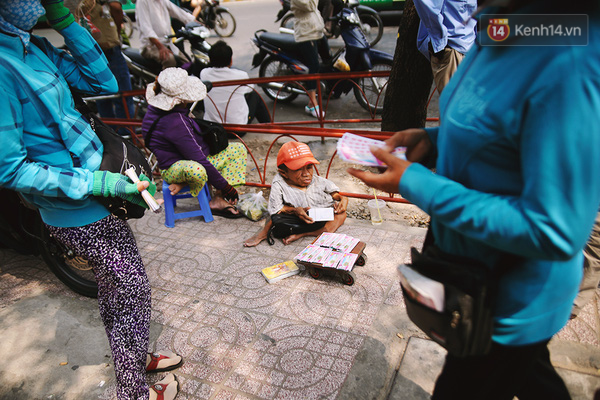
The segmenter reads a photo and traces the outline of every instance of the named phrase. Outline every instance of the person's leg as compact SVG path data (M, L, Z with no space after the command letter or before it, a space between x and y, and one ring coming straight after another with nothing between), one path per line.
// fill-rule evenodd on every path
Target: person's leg
M584 306L592 299L596 292L600 281L600 213L598 213L590 237L584 249L584 262L583 266L584 270L583 277L577 297L574 301L574 305L571 316L572 318L576 317Z
M299 53L302 54L302 60L309 69L309 74L315 74L319 72L319 63L318 40L303 42L299 43ZM309 100L308 104L305 108L305 112L318 118L320 112L316 96L316 92L317 82L313 80L309 81L306 81L304 85L307 90Z
M438 92L440 94L458 67L464 56L463 54L451 48L446 48L439 57L436 56L430 53L431 66L434 79Z
M150 300L151 290L141 257L137 248L133 234L126 221L110 216L95 223L81 227L65 228L48 227L58 240L72 248L78 256L85 257L93 268L98 286L98 302L101 316L104 323L112 353L117 384L118 399L125 400L147 398L149 390L146 380L145 365L149 342ZM117 253L121 257L113 257Z
M225 150L222 151L215 155L210 155L207 158L211 163L227 181L231 186L244 185L246 181L247 151L244 145L239 142L230 142Z
M249 125L255 117L260 123L267 123L271 122L271 117L268 110L266 106L260 97L256 92L252 91L253 92L246 93L244 96L249 109L248 120Z
M546 348L548 340L537 344L522 346L504 346L494 342L490 353L484 356L459 358L448 354L442 371L437 379L431 400L451 400L455 399L468 400L512 400L520 388L525 384L539 357ZM537 398L548 398L563 399L563 397L542 397Z
M517 390L516 395L519 400L532 400L543 399L566 400L572 399L564 382L551 363L549 351L546 344L539 352L532 369L527 375L521 387Z
M260 243L267 238L268 234L269 231L272 226L272 222L270 218L271 217L267 217L264 227L258 232L250 238L245 241L244 243L244 247L252 247L256 246Z
M172 194L176 194L187 184L190 188L190 193L196 198L204 186L208 181L208 176L204 167L198 162L187 160L180 160L173 164L167 170L161 170L161 175L164 180L171 185L169 188Z

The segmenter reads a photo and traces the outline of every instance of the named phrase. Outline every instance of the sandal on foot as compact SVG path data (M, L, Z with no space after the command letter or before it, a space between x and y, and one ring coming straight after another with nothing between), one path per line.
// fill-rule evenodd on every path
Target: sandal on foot
M162 380L157 382L149 388L150 394L150 400L174 400L179 392L179 382L176 376L169 372ZM156 397L151 396L155 392Z
M183 363L183 358L175 353L168 351L159 351L161 352L147 353L146 367L146 371L150 373L154 373L170 371L179 368Z
M232 211L237 209L232 205L228 206L223 209L211 209L211 212L213 216L220 216L226 218L233 219L242 218L244 215L240 212L234 214Z

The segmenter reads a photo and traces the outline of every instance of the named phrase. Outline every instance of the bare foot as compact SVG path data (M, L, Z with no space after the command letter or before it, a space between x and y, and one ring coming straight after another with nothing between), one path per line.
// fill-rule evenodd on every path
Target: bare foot
M222 197L216 196L215 196L210 200L209 205L212 211L213 210L224 210L229 208L231 214L238 214L239 212L235 206L228 202Z
M244 242L244 247L254 247L258 245L260 243L267 238L267 234L266 234L261 231L256 234Z
M282 239L283 244L286 245L287 245L303 237L303 236L307 236L304 234L294 234Z
M169 185L169 189L172 196L173 196L180 192L186 185L185 183L173 183Z

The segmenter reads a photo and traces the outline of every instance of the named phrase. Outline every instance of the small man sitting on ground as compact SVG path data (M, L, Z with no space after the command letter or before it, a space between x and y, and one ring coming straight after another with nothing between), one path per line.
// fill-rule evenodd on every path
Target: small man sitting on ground
M307 144L291 141L283 145L279 151L277 158L278 171L273 180L269 200L268 211L271 216L265 224L264 228L245 242L244 247L254 247L267 238L272 245L271 236L281 237L284 244L289 244L305 236L318 236L324 232L334 232L345 222L348 198L340 195L338 187L331 181L314 174L313 164L320 164L314 157ZM330 221L315 222L308 214L308 209L313 208L323 208L334 207L334 219Z

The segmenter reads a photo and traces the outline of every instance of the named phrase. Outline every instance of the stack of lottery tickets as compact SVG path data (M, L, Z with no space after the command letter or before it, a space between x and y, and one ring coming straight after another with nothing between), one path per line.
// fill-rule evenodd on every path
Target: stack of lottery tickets
M348 133L345 133L337 144L337 153L340 158L345 161L367 166L383 166L386 165L371 153L370 146L382 147L386 144L382 141L376 140ZM405 153L407 148L403 147L398 147L391 153L395 156L402 159L406 159Z
M341 269L351 271L359 255L350 253L355 246L359 243L359 239L343 234L338 234L325 232L312 244L303 249L295 258L296 261L320 264L326 268Z

